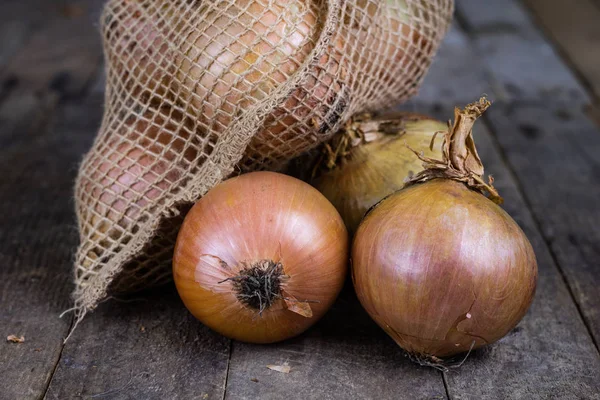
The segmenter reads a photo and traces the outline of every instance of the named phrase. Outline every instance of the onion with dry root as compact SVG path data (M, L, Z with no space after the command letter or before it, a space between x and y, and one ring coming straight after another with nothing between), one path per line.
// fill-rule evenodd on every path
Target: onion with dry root
M396 113L374 117L367 115L356 118L348 123L343 131L330 142L323 146L323 156L317 163L316 177L311 183L328 198L340 213L350 233L354 233L367 210L388 195L402 188L408 178L423 170L422 163L407 147L420 151L427 157L441 156L440 146L430 148L430 144L436 132L446 129L446 124L426 116L412 113Z
M306 183L285 175L269 172L255 172L230 179L215 187L192 208L185 219L177 240L173 262L173 273L177 289L185 305L195 317L214 330L228 337L246 342L267 343L279 341L298 335L316 322L331 306L341 289L346 275L348 251L348 236L342 220L333 206L316 190Z
M407 352L426 364L440 365L442 357L447 357L495 342L508 333L524 316L533 298L537 276L537 264L531 244L514 220L494 202L502 201L491 184L483 181L483 166L477 154L472 137L472 127L475 120L490 104L484 99L463 110L456 110L454 124L446 135L442 160L423 158L427 168L412 178L408 187L384 199L367 215L357 231L352 251L354 285L359 299L372 318Z

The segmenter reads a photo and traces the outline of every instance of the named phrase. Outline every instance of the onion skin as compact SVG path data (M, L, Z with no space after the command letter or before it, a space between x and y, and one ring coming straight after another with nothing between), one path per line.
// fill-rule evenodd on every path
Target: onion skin
M381 121L397 124L399 128L398 134L385 134L370 142L360 144L350 149L347 156L341 158L333 169L322 173L311 183L336 207L352 236L367 210L388 195L403 188L406 178L423 170L423 162L416 157L407 146L417 151L422 151L427 158L441 155L439 141L433 149L429 148L433 136L436 132L447 129L446 124L424 115L409 113L396 113L379 117L375 120L366 123ZM359 122L359 127L366 124Z
M212 189L188 213L178 236L173 262L173 274L177 289L185 305L195 317L214 330L233 339L255 343L268 343L280 341L297 335L309 328L328 310L341 290L347 270L348 242L347 231L340 216L332 205L316 190L300 180L271 172L256 172L233 178ZM280 298L262 312L241 302L230 278L239 275L245 264L250 265L263 260L283 263L283 273L289 277L282 280L282 297L297 300L288 302Z
M537 265L533 249L523 232L507 213L491 201L459 182L445 179L436 179L429 182L409 187L385 199L365 217L357 232L352 250L353 278L358 298L371 317L405 350L411 354L424 357L447 357L497 341L513 329L526 313L536 291Z

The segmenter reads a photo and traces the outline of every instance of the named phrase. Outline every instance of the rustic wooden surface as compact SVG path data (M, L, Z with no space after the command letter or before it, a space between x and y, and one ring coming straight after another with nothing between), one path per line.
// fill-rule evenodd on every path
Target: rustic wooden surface
M401 108L428 113L447 120L454 105L464 105L486 92L495 102L474 133L485 163L506 200L505 208L525 230L535 249L540 269L539 287L532 308L518 327L499 343L473 353L461 368L444 373L412 364L362 310L349 287L323 320L301 337L268 347L232 342L205 328L188 314L171 285L135 298L108 301L82 322L65 346L62 341L72 325L72 316L58 317L70 304L72 254L77 242L71 187L81 156L90 146L101 119L103 90L101 46L97 21L103 0L4 0L0 12L0 304L1 335L25 335L25 343L0 343L0 399L165 399L308 399L378 398L383 399L600 399L600 193L600 132L585 112L597 97L598 69L584 57L600 50L600 39L572 33L597 31L594 18L579 18L574 32L560 16L559 3L525 0L530 9L516 0L457 0L457 19L418 97ZM283 374L267 369L266 364L290 364L292 373ZM576 4L600 7L598 0L577 0Z

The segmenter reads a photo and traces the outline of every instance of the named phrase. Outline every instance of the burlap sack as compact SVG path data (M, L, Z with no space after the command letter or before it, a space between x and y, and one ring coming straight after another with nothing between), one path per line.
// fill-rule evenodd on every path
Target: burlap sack
M110 294L142 289L171 280L170 262L177 231L187 207L231 173L280 168L292 158L328 139L352 114L394 106L415 93L450 22L454 6L451 0L108 0L102 18L107 74L105 117L93 146L82 162L76 184L76 206L81 238L75 265L75 308L79 318Z

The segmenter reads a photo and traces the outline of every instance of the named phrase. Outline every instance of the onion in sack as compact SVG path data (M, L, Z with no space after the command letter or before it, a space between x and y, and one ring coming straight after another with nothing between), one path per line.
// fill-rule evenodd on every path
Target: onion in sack
M177 70L176 79L180 88L179 98L198 118L201 125L205 130L223 132L234 119L261 101L271 97L274 91L287 83L313 50L321 30L319 15L322 11L322 5L313 0L272 1L242 0L234 3L220 2L202 6L189 15L189 23L180 31L185 40L176 60ZM342 89L336 77L340 73L339 52L325 52L318 62L318 66L300 87L296 88L280 106L267 116L263 126L253 138L240 165L243 170L273 158L290 158L305 150L295 145L294 140L308 129L322 134L336 123L345 104ZM334 39L335 46L341 47L340 39ZM281 146L285 142L289 146Z
M88 249L85 265L103 255L113 242L125 235L132 235L126 228L138 217L141 210L160 197L162 193L178 183L182 175L181 163L194 163L198 153L194 146L186 146L191 131L192 121L183 120L181 115L175 112L146 112L143 116L131 115L122 123L115 123L115 132L100 149L100 154L86 161L85 166L88 172L82 175L77 187L80 192L77 196L86 197L88 206L79 210L81 221L85 221L85 225L81 226L81 231L90 237L91 241L101 240L99 248Z
M342 220L333 206L315 189L300 180L284 175L271 172L255 172L230 179L215 187L193 206L183 222L177 241L173 261L173 274L177 289L185 305L195 317L214 330L228 337L246 342L263 343L275 342L298 335L316 322L331 306L341 289L346 275L348 251L348 236Z
M354 233L367 210L388 195L402 188L408 178L422 170L422 162L406 147L420 151L427 157L441 156L441 147L429 148L435 133L447 129L446 124L423 115L410 113L396 113L373 118L368 115L357 118L347 124L344 130L329 143L323 146L324 156L319 162L319 169L323 170L313 181L313 185L331 201L341 215L350 233Z
M409 3L407 0L356 0L356 4L352 8L352 2L348 3L349 11L345 16L346 25L349 30L348 34L358 43L362 43L363 51L354 53L354 61L365 68L367 73L362 79L383 79L389 86L382 89L393 92L415 85L422 77L413 73L405 74L407 80L399 81L397 76L391 75L397 70L387 67L395 64L400 65L404 68L414 68L418 65L428 65L432 56L433 44L424 33L427 28L421 25L426 19L430 19L439 12L432 9L427 0L414 0ZM350 25L350 14L363 19L361 25L372 26L372 30L364 31Z
M424 158L428 168L412 178L408 187L386 198L367 214L356 234L352 252L353 280L358 297L369 314L400 346L419 361L440 365L442 357L447 357L495 342L508 333L524 316L533 298L537 276L537 264L531 244L514 220L494 202L501 201L490 180L489 186L483 180L483 166L477 154L472 137L472 127L475 120L490 104L484 98L478 103L470 105L463 111L456 109L454 126L446 134L442 161Z
M173 55L168 43L166 33L165 22L173 13L167 4L158 0L117 0L107 3L105 10L106 37L105 42L113 44L105 46L107 59L112 66L111 73L108 79L113 84L114 90L123 90L123 96L129 94L136 98L144 97L156 99L166 95L170 91L171 77L174 73L174 69L170 65ZM159 21L159 10L165 15Z

